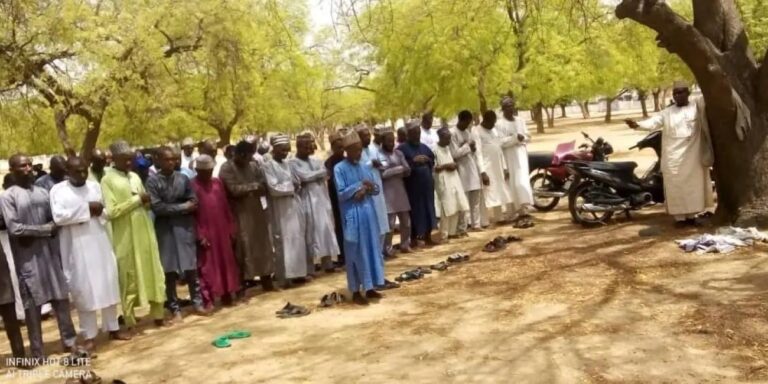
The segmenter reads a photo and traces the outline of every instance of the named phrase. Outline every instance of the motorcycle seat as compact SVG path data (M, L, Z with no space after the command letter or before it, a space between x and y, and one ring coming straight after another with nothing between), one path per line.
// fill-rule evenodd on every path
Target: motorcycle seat
M528 154L529 162L529 166L530 170L533 170L541 168L547 168L551 166L553 161L554 153L552 152L532 152Z
M606 171L633 171L638 167L637 163L633 162L584 162L584 164L594 169Z

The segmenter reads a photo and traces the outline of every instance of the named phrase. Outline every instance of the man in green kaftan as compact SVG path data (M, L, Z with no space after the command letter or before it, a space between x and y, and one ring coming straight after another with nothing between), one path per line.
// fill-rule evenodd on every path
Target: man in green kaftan
M134 309L138 306L150 305L150 313L158 327L163 325L164 311L163 304L166 299L164 273L160 260L154 226L149 215L150 196L146 192L138 175L130 171L134 154L126 142L119 141L110 146L114 161L114 167L107 169L101 183L106 211L111 224L112 234L112 242L117 261L120 290L125 324L131 329L136 323Z

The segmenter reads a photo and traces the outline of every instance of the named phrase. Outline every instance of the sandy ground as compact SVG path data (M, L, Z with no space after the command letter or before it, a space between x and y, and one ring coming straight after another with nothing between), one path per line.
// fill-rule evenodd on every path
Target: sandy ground
M767 317L768 247L761 245L726 255L700 255L680 253L671 240L694 234L693 230L676 230L660 208L635 213L630 221L622 216L608 226L586 230L571 223L564 202L555 211L537 216L537 227L523 231L502 227L386 263L389 278L410 267L432 264L459 250L472 252L471 261L388 292L382 302L362 308L348 304L330 309L316 309L308 317L280 320L273 314L288 301L314 307L323 294L346 286L343 273L322 277L308 285L286 291L264 294L253 288L249 304L220 310L211 318L188 317L184 324L156 330L144 320L143 334L128 342L104 342L91 368L104 378L118 378L130 383L393 382L458 383L732 383L768 381L768 326ZM568 119L569 126L535 138L532 150L553 149L556 143L579 138L577 127L610 140L619 153L614 159L638 158L646 165L654 158L625 152L641 135L615 125L605 126L597 119L587 122ZM32 372L35 377L10 377L18 371L0 371L0 383L62 383L60 367L46 367ZM479 253L483 243L497 234L516 234L525 238L501 253ZM217 349L209 345L215 336L236 328L252 331L252 338L233 341L230 349ZM45 323L48 349L55 353L58 343L54 321ZM662 227L662 235L640 238L637 231L650 225ZM9 355L7 343L1 344L0 355Z

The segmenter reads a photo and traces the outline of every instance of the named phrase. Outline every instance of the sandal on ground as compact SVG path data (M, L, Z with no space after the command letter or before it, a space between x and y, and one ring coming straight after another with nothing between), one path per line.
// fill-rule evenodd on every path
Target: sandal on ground
M236 330L225 334L227 335L223 336L229 339L242 339L246 338L251 337L251 333L248 331Z
M394 279L398 282L403 282L416 280L420 278L421 278L421 274L417 272L413 271L406 271Z
M439 263L431 265L430 268L437 271L444 271L448 269L448 264L444 261L439 262Z
M334 306L336 302L332 300L330 294L326 294L321 298L319 307L325 308Z
M523 240L521 237L513 235L508 235L505 240L507 243L518 242L522 241Z
M290 312L294 306L289 302L280 310L275 312L275 314L279 315Z
M380 291L386 290L395 289L400 287L400 284L384 279L384 284L379 286L375 287L375 290Z
M212 341L212 345L217 348L226 348L231 347L231 343L227 337L225 336L220 336L222 337L218 337Z
M453 254L455 255L451 255L445 260L449 263L458 263L463 261L463 257L462 256L458 254Z
M421 266L420 266L415 269L417 270L422 274L431 274L432 272L429 268Z
M292 306L289 311L283 313L278 315L279 318L287 318L302 317L307 315L311 313L311 310L301 306Z
M493 241L490 242L489 242L483 247L483 251L486 252L492 253L497 251L500 249L498 249Z

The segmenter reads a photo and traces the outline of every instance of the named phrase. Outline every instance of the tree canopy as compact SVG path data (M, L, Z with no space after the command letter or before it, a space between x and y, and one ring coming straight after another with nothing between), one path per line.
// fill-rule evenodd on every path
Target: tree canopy
M521 107L533 109L543 130L543 111L560 104L612 98L631 89L643 95L662 91L677 77L694 78L681 59L657 47L653 32L631 21L620 21L613 13L613 6L602 0L370 0L333 0L334 24L312 29L308 13L309 2L285 0L218 1L214 0L133 2L61 0L11 0L0 3L0 157L19 150L32 153L87 152L92 148L122 137L137 145L157 145L187 136L218 139L223 145L246 133L314 131L318 136L337 126L363 121L384 122L412 116L430 109L445 118L466 107L477 112L496 107L502 95L515 94ZM768 28L763 22L768 15L768 6L759 0L738 1L753 48L762 53L768 45ZM677 0L668 3L684 17L692 17L691 1Z

